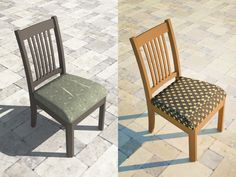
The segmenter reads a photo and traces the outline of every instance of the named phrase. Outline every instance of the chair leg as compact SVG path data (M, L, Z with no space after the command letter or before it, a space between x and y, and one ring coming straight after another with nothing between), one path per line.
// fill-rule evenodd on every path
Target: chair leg
M193 132L189 133L189 156L191 162L193 162L197 160L197 134L194 130Z
M217 127L218 131L222 132L223 131L223 127L224 115L224 104L223 107L219 110L218 117L218 126Z
M74 155L74 130L72 125L68 125L67 127L66 125L66 149L67 157L73 157Z
M37 106L35 104L31 104L31 127L35 127L36 126L37 118Z
M149 132L152 133L154 129L155 121L155 112L153 110L149 109L148 110L148 120Z
M99 130L103 130L104 128L104 122L105 112L106 102L104 102L104 104L100 106L99 115L99 121L98 126Z

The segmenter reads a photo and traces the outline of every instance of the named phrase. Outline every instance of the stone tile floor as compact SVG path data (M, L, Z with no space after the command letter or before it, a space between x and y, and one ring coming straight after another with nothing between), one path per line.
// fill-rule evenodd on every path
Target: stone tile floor
M37 0L31 1L4 0L0 2L0 177L32 177L36 176L47 177L88 177L99 176L108 177L117 176L117 64L117 4L116 0L95 0L91 1L83 0L70 0L66 1L62 0ZM72 158L65 158L65 131L61 126L43 111L39 111L38 116L38 122L36 128L30 128L30 113L27 86L22 63L14 34L15 29L20 29L49 18L53 15L57 14L64 44L67 69L69 73L86 77L105 85L109 92L107 100L107 107L104 131L98 131L97 126L98 111L95 112L81 123L77 127L75 131L75 152L76 156Z
M150 0L145 1L139 0L131 1L119 0L119 56L118 69L119 80L118 84L119 92L119 109L118 113L119 117L119 177L172 177L176 176L187 177L210 177L235 177L236 155L236 71L236 4L235 0L224 1L204 0L199 1L161 0L154 1ZM225 129L223 133L216 133L217 114L213 119L200 133L198 143L198 161L194 163L188 162L188 140L187 135L161 117L156 115L156 127L154 133L150 134L147 130L147 113L143 87L135 58L128 39L164 21L167 18L171 18L176 36L178 49L180 54L180 61L183 75L189 77L204 80L218 85L225 89L227 93L227 97L225 115Z

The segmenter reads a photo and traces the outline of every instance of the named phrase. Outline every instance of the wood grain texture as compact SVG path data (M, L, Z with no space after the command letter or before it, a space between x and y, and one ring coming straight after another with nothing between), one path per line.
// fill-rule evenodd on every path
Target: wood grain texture
M189 135L189 153L190 161L197 161L197 135L202 127L213 117L213 115L219 111L218 126L218 130L221 131L223 130L224 106L225 100L222 100L203 120L195 129L191 129L182 124L166 113L154 106L151 102L153 95L158 89L169 81L173 79L178 79L181 75L179 57L177 46L172 26L170 19L167 19L161 24L135 37L129 38L136 58L141 75L144 87L147 105L148 111L149 132L153 132L154 128L155 120L155 112L162 116L170 122L185 132ZM174 67L174 71L171 71L170 58L168 53L167 42L166 44L165 34L169 35L168 36L172 53L172 58ZM144 51L145 57L140 50L140 46L142 46ZM148 74L150 72L152 84L150 84ZM148 66L146 68L145 62L145 58L147 60Z

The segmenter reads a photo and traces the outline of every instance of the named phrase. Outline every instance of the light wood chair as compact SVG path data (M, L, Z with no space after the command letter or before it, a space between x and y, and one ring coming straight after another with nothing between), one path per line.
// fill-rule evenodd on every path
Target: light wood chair
M202 127L213 117L213 115L219 111L218 118L218 131L223 131L224 108L226 93L219 87L209 83L184 77L181 76L179 57L175 38L170 19L167 19L161 24L135 37L130 38L130 40L139 68L144 86L148 112L149 131L153 133L155 122L155 113L160 115L188 134L189 138L189 153L190 161L197 161L197 135ZM160 89L166 85L169 85L163 89ZM171 84L167 83L173 81Z

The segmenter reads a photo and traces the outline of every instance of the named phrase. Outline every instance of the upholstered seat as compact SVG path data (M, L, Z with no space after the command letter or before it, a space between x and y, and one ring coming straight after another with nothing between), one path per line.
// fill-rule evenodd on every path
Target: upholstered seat
M104 87L99 84L87 79L72 75L66 74L57 78L34 92L34 96L37 101L46 106L58 116L65 121L71 123L78 118L84 113L101 100L106 96L106 91Z
M158 108L165 112L178 121L187 127L193 129L198 126L207 115L224 99L226 95L224 91L219 87L209 83L205 82L184 77L180 77L179 79L174 82L158 94L151 100L153 104Z

